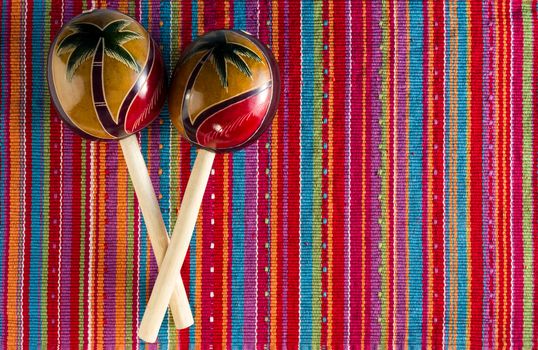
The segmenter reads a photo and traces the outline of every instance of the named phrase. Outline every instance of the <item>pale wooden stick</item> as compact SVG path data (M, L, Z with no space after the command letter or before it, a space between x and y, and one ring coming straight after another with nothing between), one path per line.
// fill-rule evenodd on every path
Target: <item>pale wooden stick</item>
M133 186L135 190L145 223L150 240L158 266L160 266L166 252L169 242L169 237L162 216L150 177L137 140L135 135L132 135L119 141L121 146ZM167 299L170 303L170 307L176 328L179 329L187 328L193 324L193 318L189 303L181 277L179 273L170 277L169 281L173 290L172 297Z
M164 317L169 300L174 288L174 277L180 273L181 267L186 255L197 219L199 210L211 170L215 154L212 152L204 150L199 150L181 204L177 220L172 235L171 241L163 261L140 325L138 335L144 341L152 343L156 341L157 335Z

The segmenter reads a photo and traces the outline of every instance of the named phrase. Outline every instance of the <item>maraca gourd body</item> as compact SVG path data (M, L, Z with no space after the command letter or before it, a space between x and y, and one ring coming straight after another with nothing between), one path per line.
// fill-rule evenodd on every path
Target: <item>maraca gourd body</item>
M244 32L228 30L219 30L207 34L201 37L186 49L175 71L169 95L171 119L183 137L199 147L218 152L232 151L246 146L257 139L269 127L277 107L280 87L277 67L271 52L254 37Z
M117 11L100 9L85 13L75 18L62 28L52 45L49 54L48 78L53 101L65 122L85 138L107 140L120 139L137 132L153 121L158 115L166 98L165 89L165 72L161 54L155 43L143 27L133 19Z
M227 152L245 147L256 140L270 125L277 109L280 92L280 84L278 67L272 54L259 40L244 32L227 30L222 30L209 33L199 38L186 49L176 68L169 97L169 108L172 120L182 136L200 148L185 191L169 247L163 261L143 318L139 330L139 335L144 341L155 342L173 287L170 280L179 273L186 254L216 152Z
M82 136L94 140L119 140L146 225L158 265L163 259L169 239L151 181L136 138L133 134L147 126L158 116L166 97L164 65L160 51L145 29L135 20L119 12L105 9L98 9L78 15L62 28L51 45L48 60L48 82L53 102L63 120L76 132ZM178 274L173 280L174 290L170 303L176 327L185 328L193 324L192 315L184 287Z

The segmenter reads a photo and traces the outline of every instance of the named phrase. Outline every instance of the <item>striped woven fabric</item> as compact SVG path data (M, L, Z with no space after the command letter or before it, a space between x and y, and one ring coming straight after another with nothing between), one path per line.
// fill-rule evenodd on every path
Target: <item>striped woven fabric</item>
M139 347L136 331L158 271L118 143L86 142L66 128L51 105L45 71L48 47L61 25L86 8L115 7L141 21L161 46L168 69L174 66L182 49L201 33L218 28L237 28L252 32L271 47L281 66L283 92L279 111L271 130L259 142L235 154L217 156L183 273L195 316L195 326L177 333L168 315L157 339L161 346L295 347L415 347L538 347L538 70L538 14L536 0L433 1L259 0L112 2L48 1L23 2L3 1L0 10L0 347L102 348ZM140 140L168 228L173 225L196 151L176 133L164 108L161 119L140 134Z

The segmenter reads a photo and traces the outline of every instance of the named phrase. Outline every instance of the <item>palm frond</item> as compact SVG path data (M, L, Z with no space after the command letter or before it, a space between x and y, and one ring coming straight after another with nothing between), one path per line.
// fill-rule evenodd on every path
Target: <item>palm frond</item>
M86 36L82 33L79 32L75 32L63 38L58 45L56 50L58 55L62 55L64 53L74 49L79 46L85 41L88 40L87 36Z
M226 88L228 87L226 62L224 56L220 55L211 55L211 60L223 87Z
M185 62L193 56L203 51L205 51L210 50L214 48L214 44L210 42L204 42L197 45L190 50L187 54L182 57L181 58L181 62Z
M106 33L105 34L105 38L107 41L111 41L114 43L121 45L129 41L137 39L141 39L143 37L140 34L132 31L120 31L122 32Z
M110 57L119 61L124 64L138 73L140 72L140 66L136 61L131 54L120 45L116 44L111 45L107 44L105 47L105 54Z
M123 29L132 23L132 21L128 20L121 19L109 23L103 30L104 33L113 33L121 31Z
M238 55L233 52L230 52L229 54L225 56L226 60L230 62L244 74L250 78L252 77L252 73L250 69L244 60Z
M101 28L96 25L92 23L80 22L76 23L71 24L71 25L74 29L74 31L82 33L89 34L96 36L100 36L102 31Z
M260 59L259 55L249 48L245 46L238 44L232 43L230 44L229 44L231 48L235 53L252 59L258 62L261 62L261 57Z
M70 82L72 80L74 73L80 65L93 55L96 49L96 46L89 43L83 43L72 51L68 59L67 64L67 78Z

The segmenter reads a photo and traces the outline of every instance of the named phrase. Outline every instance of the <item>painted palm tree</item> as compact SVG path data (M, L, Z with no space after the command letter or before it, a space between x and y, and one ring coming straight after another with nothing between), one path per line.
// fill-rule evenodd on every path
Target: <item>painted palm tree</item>
M72 33L61 40L57 47L57 54L70 53L67 62L67 79L71 81L77 69L87 60L93 57L91 72L92 78L92 89L95 107L104 128L110 133L117 137L117 132L112 131L121 121L112 116L105 100L105 94L103 80L103 54L124 64L135 72L139 73L141 68L129 51L122 46L132 40L144 38L140 34L126 29L132 22L128 20L117 20L107 24L103 29L92 23L75 23L70 26Z
M183 96L182 107L182 115L185 131L190 140L196 140L202 145L207 145L219 139L226 140L236 131L232 129L244 128L245 120L249 119L255 111L251 110L245 112L244 108L248 107L248 101L271 86L272 82L268 82L256 88L245 91L219 102L205 109L196 115L190 115L188 104L185 100L194 86L197 78L204 65L209 59L218 76L223 89L228 89L228 63L234 66L243 75L252 79L253 75L247 61L263 62L261 57L254 51L248 47L234 42L229 42L226 36L227 31L216 31L199 38L182 58L181 65L194 56L204 52L188 78ZM204 140L198 138L197 133L202 124L213 129L206 132ZM235 114L235 122L223 121L229 114ZM213 130L216 124L218 129Z
M187 91L191 89L202 67L207 60L210 59L219 77L221 83L224 88L228 88L228 77L227 62L233 65L242 73L251 79L252 73L248 65L245 61L243 57L252 59L260 63L261 59L253 50L240 44L228 42L225 33L221 31L218 31L201 39L197 46L190 51L182 60L184 62L196 54L202 51L207 51L195 68L187 84Z

